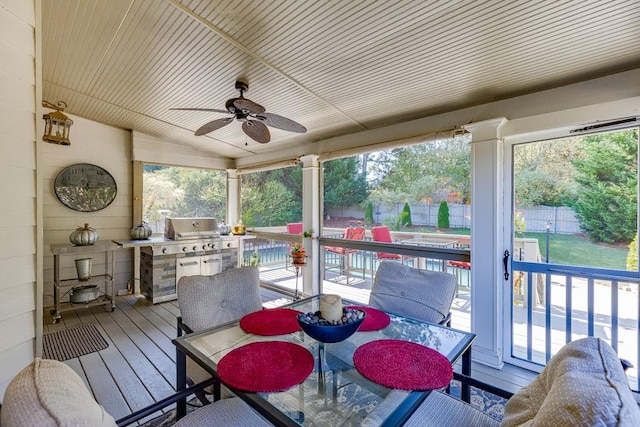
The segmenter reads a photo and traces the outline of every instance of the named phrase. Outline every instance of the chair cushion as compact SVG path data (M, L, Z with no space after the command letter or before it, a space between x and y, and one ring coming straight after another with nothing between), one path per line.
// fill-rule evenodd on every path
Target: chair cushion
M237 427L269 426L273 425L260 415L239 398L229 398L217 401L210 405L206 405L183 418L174 424L174 427L207 427L214 426Z
M14 427L81 426L116 426L114 419L96 402L80 377L69 367L63 363L53 360L35 358L33 362L16 375L7 387L2 405L1 418L0 424L5 427Z
M605 342L598 338L590 337L574 341L565 345L549 362L543 371L529 384L516 393L506 404L502 425L507 427L516 426L542 425L567 426L571 425L600 426L640 426L640 410L635 402L620 362L614 350Z
M180 279L177 286L178 302L184 324L196 332L228 322L236 320L249 313L262 309L260 293L260 282L258 269L254 267L243 267L241 268L227 271L211 276L187 276Z
M370 296L369 305L382 310L434 323L440 323L449 312L455 294L456 284L456 278L450 273L415 269L399 263L385 261L381 263L377 270L375 279Z
M498 421L488 415L475 407L444 393L437 391L433 391L404 425L406 427L455 427L462 426L485 427L496 427L500 425Z

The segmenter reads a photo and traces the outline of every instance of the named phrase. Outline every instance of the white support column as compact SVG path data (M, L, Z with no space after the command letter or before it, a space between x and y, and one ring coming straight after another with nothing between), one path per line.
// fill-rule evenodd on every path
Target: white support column
M236 169L227 169L227 197L226 218L227 224L232 226L238 222L241 219L240 214L240 185L239 176Z
M473 360L492 367L501 368L503 364L503 320L509 307L503 307L503 292L508 283L504 281L502 269L503 235L503 146L499 130L507 121L504 117L466 125L465 129L472 133L472 183L471 226L471 329L477 336L473 349Z
M316 236L320 228L320 171L318 157L317 155L305 155L300 158L302 165L302 192L303 196L302 205L302 214L303 230L313 229ZM317 240L303 239L303 243L308 256L309 256L307 267L303 268L303 292L308 295L314 295L320 293L320 273L319 244Z

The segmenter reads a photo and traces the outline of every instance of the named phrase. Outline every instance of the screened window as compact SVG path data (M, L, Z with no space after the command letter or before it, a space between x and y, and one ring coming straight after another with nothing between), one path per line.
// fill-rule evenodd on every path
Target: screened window
M206 169L147 164L143 166L143 218L152 228L155 232L164 233L164 218L168 216L173 217L213 217L219 222L225 220L226 210L226 172Z

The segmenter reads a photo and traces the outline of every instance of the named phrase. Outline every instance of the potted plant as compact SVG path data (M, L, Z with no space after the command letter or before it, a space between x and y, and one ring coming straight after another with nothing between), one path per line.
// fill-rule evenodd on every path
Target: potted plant
M302 245L301 243L294 243L291 248L292 263L295 265L296 264L300 265L301 264L306 264L306 253L305 249Z
M294 243L291 247L291 252L292 260L293 264L301 265L306 264L306 251L302 243ZM308 238L312 237L313 233L312 229L304 231L302 234L303 238Z

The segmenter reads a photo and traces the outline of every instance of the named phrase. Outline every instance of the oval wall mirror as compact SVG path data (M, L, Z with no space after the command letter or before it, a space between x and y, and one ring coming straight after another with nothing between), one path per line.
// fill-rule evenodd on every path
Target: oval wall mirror
M98 211L105 208L111 204L116 197L117 189L116 183L112 175L104 169L98 166L90 164L76 164L64 168L57 176L54 183L54 190L57 197L62 204L74 210L84 212L91 212Z

